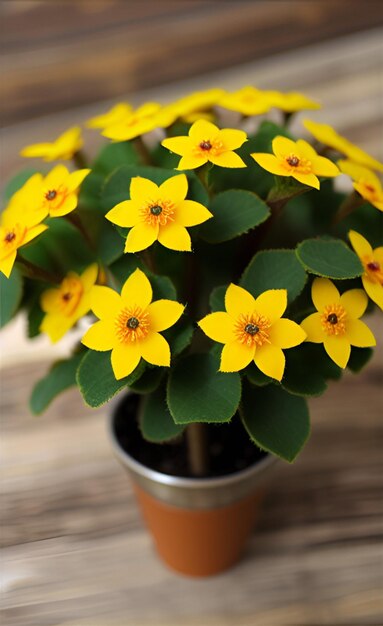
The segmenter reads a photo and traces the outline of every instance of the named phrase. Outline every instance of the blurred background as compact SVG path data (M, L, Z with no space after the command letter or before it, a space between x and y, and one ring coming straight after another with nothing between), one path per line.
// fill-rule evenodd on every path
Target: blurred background
M32 385L48 368L54 352L46 339L25 343L22 318L9 325L0 336L2 375L0 402L3 424L2 524L4 605L3 616L5 626L123 626L189 626L365 626L382 624L383 557L380 544L382 513L377 503L382 500L382 374L381 349L356 383L349 374L322 399L312 401L313 438L294 467L279 469L270 491L258 534L253 537L248 558L234 571L211 581L187 581L164 570L153 555L124 475L112 458L105 432L106 409L93 412L84 408L76 391L66 393L39 420L32 419L26 406ZM247 84L284 91L298 90L324 104L313 119L327 122L381 161L383 157L383 36L383 3L379 0L229 0L13 0L0 3L1 31L1 185L27 163L17 155L25 144L52 140L62 131L104 111L121 99L136 104L149 100L166 102L192 91L217 86L232 90ZM101 141L96 132L86 130L86 149L90 154ZM65 340L55 347L55 354L64 354L69 347ZM292 127L301 133L299 114ZM40 165L29 159L27 166Z

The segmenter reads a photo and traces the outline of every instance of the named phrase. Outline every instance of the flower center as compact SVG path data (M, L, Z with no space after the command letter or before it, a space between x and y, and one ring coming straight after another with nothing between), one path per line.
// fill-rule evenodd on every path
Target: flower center
M69 274L62 282L58 292L59 298L57 304L58 312L68 317L72 315L76 309L81 299L83 292L83 285L78 275L74 273Z
M147 313L138 306L134 306L132 307L122 309L115 320L115 328L118 339L122 343L135 342L144 339L147 335L149 331L149 317Z
M5 235L4 241L7 243L11 243L16 237L16 235L12 230Z
M298 157L296 154L292 153L285 157L286 166L288 169L292 168L297 170L300 173L304 174L311 173L312 169L312 166L310 161L306 159Z
M211 150L212 146L211 142L208 139L207 141L203 140L199 145L200 149L206 151Z
M347 314L345 310L342 305L338 304L334 305L328 305L324 310L321 316L322 327L326 334L329 335L341 336L345 334L346 330L346 324Z
M294 167L298 166L300 162L300 159L295 155L291 155L286 158L287 163L291 166Z
M378 261L371 260L371 256L364 259L364 263L368 279L375 283L383 285L383 269Z
M234 331L236 337L239 342L250 347L262 346L265 343L270 343L269 334L270 323L269 319L254 312L252 315L244 314L240 315L235 324Z
M73 296L72 295L70 292L67 292L62 295L62 300L63 298L64 302L69 302Z
M18 248L22 243L27 232L27 228L18 223L9 228L0 227L0 257L6 256Z
M45 198L50 201L56 198L57 194L57 191L55 190L50 190L45 194Z
M169 222L174 221L174 217L175 209L174 203L168 200L156 200L158 201L146 203L140 210L142 220L152 226L165 226Z
M380 264L377 262L374 261L367 264L367 268L372 271L375 272L380 270Z

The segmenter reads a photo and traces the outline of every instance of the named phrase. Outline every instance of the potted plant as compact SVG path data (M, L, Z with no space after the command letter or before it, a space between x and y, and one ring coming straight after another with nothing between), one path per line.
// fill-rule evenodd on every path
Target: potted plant
M54 141L25 147L21 155L60 163L19 173L6 188L7 203L1 217L0 257L3 325L21 309L26 313L30 340L44 332L56 343L78 323L84 330L81 342L74 345L72 357L57 362L31 392L31 412L40 414L59 392L77 384L87 406L98 407L118 395L110 421L111 440L119 458L130 471L142 510L163 559L176 570L193 575L208 575L229 567L239 556L256 517L266 472L276 458L293 463L310 434L307 398L323 394L330 380L338 380L346 367L358 373L370 358L376 340L361 316L376 305L383 309L383 248L379 239L382 224L383 190L375 172L383 172L383 165L327 126L307 119L303 123L308 141L294 136L288 126L295 112L320 106L301 94L262 91L249 86L232 93L217 89L193 94L167 105L147 103L136 109L124 102L86 123L110 139L92 159L83 152L81 128L71 128ZM343 193L336 182L341 172L353 182L352 193ZM270 109L278 110L279 124L267 118Z

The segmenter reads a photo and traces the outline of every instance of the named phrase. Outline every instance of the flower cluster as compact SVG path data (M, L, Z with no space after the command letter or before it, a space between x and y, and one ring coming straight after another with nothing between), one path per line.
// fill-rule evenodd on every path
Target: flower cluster
M156 393L161 399L153 416L159 440L166 440L175 427L195 422L225 422L238 413L255 443L291 461L307 438L308 423L302 432L288 426L299 406L306 417L305 397L325 389L327 380L347 367L357 371L368 359L376 338L362 318L370 301L383 311L383 247L379 237L382 229L383 191L379 177L383 164L324 124L305 119L303 127L315 140L293 136L289 120L298 111L319 109L319 103L297 92L284 93L247 86L231 92L218 88L195 92L166 105L151 101L135 107L124 101L85 123L110 140L92 160L84 154L81 127L70 128L53 141L26 146L20 155L55 162L52 168L12 180L0 226L0 266L2 287L9 311L27 310L30 336L44 333L56 343L80 321L87 328L72 357L77 381L86 402L95 407L128 386L142 394ZM286 418L277 433L251 427L246 416L275 393L284 398ZM185 382L198 380L206 375L203 397L184 402ZM340 174L349 178L349 194L338 191L336 180ZM228 111L235 122L229 129L224 121ZM280 441L284 440L288 449L282 454Z

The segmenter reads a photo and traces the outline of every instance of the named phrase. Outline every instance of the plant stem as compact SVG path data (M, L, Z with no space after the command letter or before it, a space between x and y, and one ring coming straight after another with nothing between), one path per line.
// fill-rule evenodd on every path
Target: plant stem
M95 251L95 247L94 243L90 237L81 220L80 217L72 212L66 215L65 217L82 235L89 246L91 250Z
M137 136L134 141L134 144L140 157L141 161L143 165L151 165L152 161L150 153L148 149L141 136Z
M88 159L86 158L85 153L81 150L79 150L73 155L72 160L77 169L83 169L87 168Z
M206 425L201 423L192 423L187 426L186 430L187 450L189 466L192 476L206 476L208 472L208 460L207 437Z
M45 270L37 266L33 263L24 258L19 254L17 258L17 262L23 265L27 271L26 273L28 277L40 279L47 283L57 284L61 282L61 278L59 276Z
M339 222L350 214L356 209L360 207L365 201L356 191L354 191L346 197L335 215L333 221L334 226L338 224Z

